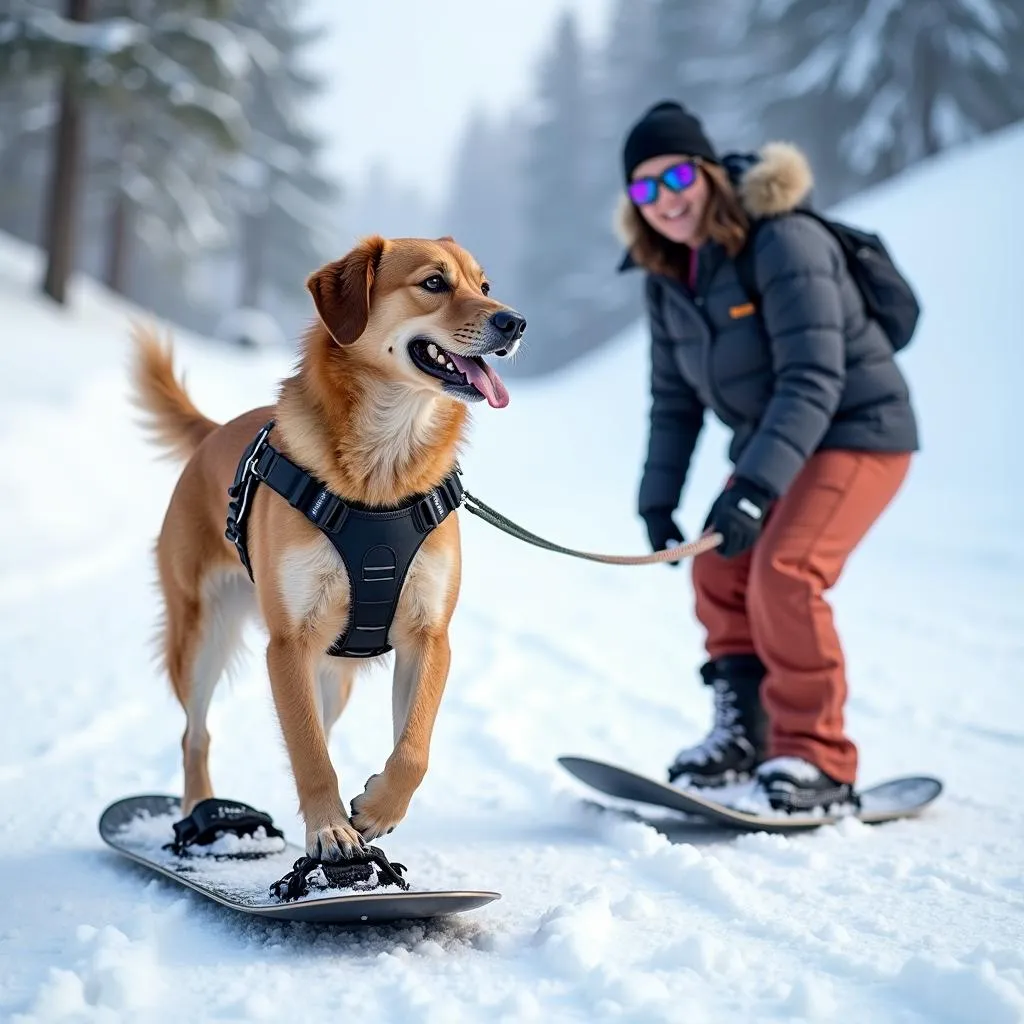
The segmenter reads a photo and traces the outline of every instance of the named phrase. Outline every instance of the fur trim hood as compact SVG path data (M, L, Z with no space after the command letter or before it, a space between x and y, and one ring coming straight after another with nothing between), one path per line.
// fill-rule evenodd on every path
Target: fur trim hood
M813 187L813 173L806 155L792 143L775 141L765 144L757 154L727 156L722 163L732 179L741 203L748 214L755 219L771 218L790 212L806 200ZM627 249L631 249L637 238L636 226L639 215L627 195L621 195L615 218L615 228L618 238Z

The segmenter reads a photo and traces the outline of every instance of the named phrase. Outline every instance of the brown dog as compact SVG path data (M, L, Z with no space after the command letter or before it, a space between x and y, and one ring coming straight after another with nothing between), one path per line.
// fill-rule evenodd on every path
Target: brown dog
M305 335L298 372L282 382L277 402L218 426L198 411L174 376L170 352L148 331L137 329L133 375L136 398L160 444L188 460L177 482L157 544L157 561L165 608L163 643L167 673L186 714L183 813L213 794L207 766L209 740L205 716L216 684L237 646L246 614L259 611L270 635L266 655L274 702L292 764L309 856L328 860L351 856L354 848L390 831L402 820L427 768L430 739L450 664L448 629L459 591L461 564L458 516L451 513L421 544L407 576L388 638L395 651L393 690L394 747L381 773L370 778L348 815L328 753L327 735L347 702L361 660L324 654L349 620L350 583L339 554L317 527L264 484L257 489L248 524L248 548L256 585L252 584L225 532L227 493L242 453L264 423L274 417L273 445L345 500L371 506L396 506L438 485L453 469L466 422L466 403L486 398L492 408L507 405L508 391L482 357L512 355L526 326L523 317L491 298L479 263L451 240L391 239L372 236L307 280L319 318Z

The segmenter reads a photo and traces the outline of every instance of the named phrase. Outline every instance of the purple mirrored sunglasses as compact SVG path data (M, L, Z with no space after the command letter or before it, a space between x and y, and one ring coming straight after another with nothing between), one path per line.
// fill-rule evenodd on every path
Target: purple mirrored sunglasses
M693 186L697 179L698 169L698 160L688 159L667 168L661 175L640 177L630 182L627 189L630 199L637 205L649 205L657 199L659 183L662 183L673 192L680 193Z

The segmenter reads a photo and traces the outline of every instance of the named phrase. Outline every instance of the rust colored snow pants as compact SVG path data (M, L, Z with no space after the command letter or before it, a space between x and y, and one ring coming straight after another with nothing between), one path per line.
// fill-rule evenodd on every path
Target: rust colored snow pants
M697 616L706 631L706 647L710 660L728 654L756 654L768 669L760 692L770 723L769 756L797 756L809 761L840 782L856 781L857 749L844 733L843 710L847 692L844 655L824 593L836 583L849 555L895 496L909 469L911 454L833 450L816 453L770 512L756 545L744 554L727 560L713 551L695 557L692 567Z

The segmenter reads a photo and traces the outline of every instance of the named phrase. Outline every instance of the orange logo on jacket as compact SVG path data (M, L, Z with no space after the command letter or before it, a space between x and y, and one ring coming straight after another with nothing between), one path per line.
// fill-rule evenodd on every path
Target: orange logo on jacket
M756 311L756 306L752 303L748 302L743 304L730 307L729 314L732 319L738 319L753 315Z

